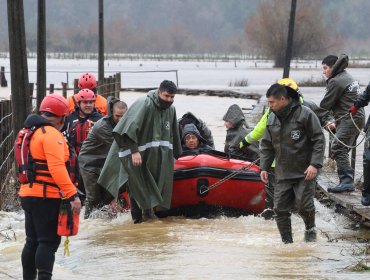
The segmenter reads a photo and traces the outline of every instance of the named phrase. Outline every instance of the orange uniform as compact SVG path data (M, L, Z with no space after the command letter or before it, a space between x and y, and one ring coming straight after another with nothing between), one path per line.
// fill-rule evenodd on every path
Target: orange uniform
M100 95L96 95L95 107L97 111L103 115L103 116L107 115L107 99ZM71 113L75 110L77 102L76 94L68 97L67 100L69 108L69 112ZM73 101L73 97L75 99L76 103Z
M68 97L67 100L69 109L69 113L72 113L75 109L78 103L77 102L77 94L75 94L73 95ZM75 101L72 100L74 99Z
M101 113L104 116L108 115L107 114L107 99L100 95L96 95L95 107L97 111Z
M41 128L36 130L30 141L30 152L35 160L47 160L48 171L39 171L39 173L44 173L51 176L36 175L35 181L42 181L58 185L59 189L57 187L46 185L46 190L45 194L46 198L61 198L59 191L61 191L65 198L69 198L77 193L77 191L71 180L66 167L66 162L68 161L70 156L68 146L64 137L60 131L51 126L44 126L45 134ZM44 185L34 181L31 188L28 183L26 184L22 184L19 193L20 197L32 196L33 197L44 197Z

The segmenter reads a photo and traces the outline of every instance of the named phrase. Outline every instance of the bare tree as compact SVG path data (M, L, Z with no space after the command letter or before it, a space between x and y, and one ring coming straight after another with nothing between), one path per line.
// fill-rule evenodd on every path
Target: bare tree
M282 67L284 63L288 32L290 8L290 1L282 0L262 0L257 9L256 14L252 16L247 20L245 29L248 42L252 46L260 50L260 54L268 57L274 59L275 63L275 67ZM323 21L323 16L321 12L322 0L312 0L310 1L298 1L295 21L295 25L292 55L294 57L300 57L324 53L327 48L331 46L334 38L333 32L329 32Z

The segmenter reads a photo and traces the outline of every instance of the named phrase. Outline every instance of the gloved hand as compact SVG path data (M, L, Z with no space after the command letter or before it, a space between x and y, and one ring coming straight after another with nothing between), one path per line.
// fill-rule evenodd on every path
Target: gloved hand
M248 146L251 144L249 143L248 143L244 138L239 144L239 148L245 155L248 151Z
M352 105L349 111L352 116L353 116L357 113L358 109L356 108L357 107L353 105L353 107Z

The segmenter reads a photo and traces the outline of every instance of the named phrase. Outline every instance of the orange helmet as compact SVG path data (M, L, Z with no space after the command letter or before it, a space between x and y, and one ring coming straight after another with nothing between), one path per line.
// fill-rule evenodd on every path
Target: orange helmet
M96 100L96 96L94 92L92 90L88 89L81 89L77 95L77 102L84 101L94 101Z
M97 87L97 83L96 79L94 75L90 73L85 73L79 78L78 85L79 89L84 89L86 88L91 90L96 88Z
M43 100L40 105L39 112L48 112L52 114L60 117L65 116L69 114L68 103L66 99L61 95L57 94L51 94L46 96Z

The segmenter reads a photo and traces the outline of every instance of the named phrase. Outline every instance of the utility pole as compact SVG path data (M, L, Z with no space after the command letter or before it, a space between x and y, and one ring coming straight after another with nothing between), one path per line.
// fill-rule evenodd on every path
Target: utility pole
M31 101L32 99L29 92L28 66L27 61L26 43L24 19L24 13L23 0L7 0L8 24L9 49L10 59L11 81L11 95L13 111L17 110L17 114L13 113L13 128L15 135L23 126L23 124L27 116L31 110Z
M37 98L37 103L36 107L37 111L42 101L46 94L46 29L45 0L38 0L38 23L37 28L38 26L37 37Z
M98 60L99 60L98 64L99 71L98 75L99 85L101 85L103 81L104 77L104 8L104 2L103 0L99 0L99 56Z
M294 31L295 17L297 0L291 0L291 7L289 23L289 28L287 41L287 45L285 58L284 67L283 78L288 78L289 76L290 68L291 56L292 58L293 40Z

